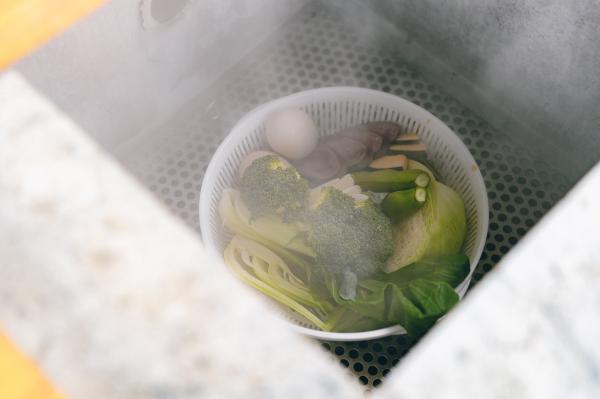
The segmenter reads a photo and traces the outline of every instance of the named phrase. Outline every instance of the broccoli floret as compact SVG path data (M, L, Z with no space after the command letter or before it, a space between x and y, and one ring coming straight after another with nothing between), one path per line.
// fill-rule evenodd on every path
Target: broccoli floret
M268 155L255 160L245 171L240 182L240 194L243 201L251 212L253 217L257 217L273 214L280 216L285 221L291 221L298 220L305 211L308 205L309 187L308 181L301 176L295 168L284 161L280 157Z
M332 187L326 187L321 190L320 196L312 206L307 218L310 226L309 242L317 254L317 262L340 280L340 292L351 292L353 288L344 287L344 281L350 282L349 273L353 273L358 279L366 278L383 269L384 264L393 253L394 247L391 224L389 220L377 207L371 200L356 202L349 196ZM352 297L351 293L341 296Z

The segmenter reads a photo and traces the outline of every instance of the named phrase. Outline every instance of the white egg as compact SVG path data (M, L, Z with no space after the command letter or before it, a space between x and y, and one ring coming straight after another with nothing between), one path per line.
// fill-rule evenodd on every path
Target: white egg
M266 137L269 144L274 151L290 159L301 159L306 157L314 150L317 145L319 137L318 129L311 117L301 110L297 109L288 109L274 113L267 119L266 126Z

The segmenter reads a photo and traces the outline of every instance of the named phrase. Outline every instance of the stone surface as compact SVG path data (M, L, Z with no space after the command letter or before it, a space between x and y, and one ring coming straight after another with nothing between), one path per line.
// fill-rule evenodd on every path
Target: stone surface
M0 326L24 351L38 362L50 378L71 398L266 398L351 398L362 396L359 386L313 342L292 333L273 317L267 305L234 279L219 261L207 258L196 235L175 220L133 180L129 177L72 123L33 91L17 74L9 72L0 77L0 280Z
M595 167L526 237L503 260L498 266L439 327L432 331L404 361L400 369L394 372L383 387L381 397L395 397L421 399L457 398L572 399L600 397L600 280L600 223L600 210L597 199L600 195L600 167Z
M31 90L16 74L8 73L0 78L0 315L1 328L45 369L54 382L72 398L210 398L233 397L256 398L361 398L362 389L313 343L286 330L272 315L265 303L231 277L215 259L207 259L196 237L173 218L64 117ZM465 301L431 332L388 377L371 398L458 399L502 398L521 399L595 398L600 396L600 272L599 220L600 168L596 168L519 243Z

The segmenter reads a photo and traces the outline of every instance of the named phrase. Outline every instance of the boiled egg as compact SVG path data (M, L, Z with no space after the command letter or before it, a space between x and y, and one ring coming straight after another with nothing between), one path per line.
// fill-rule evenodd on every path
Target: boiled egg
M304 158L310 154L316 147L319 139L319 133L316 125L310 116L300 109L285 109L272 114L267 118L266 125L266 138L273 151L278 153L287 158L296 160Z

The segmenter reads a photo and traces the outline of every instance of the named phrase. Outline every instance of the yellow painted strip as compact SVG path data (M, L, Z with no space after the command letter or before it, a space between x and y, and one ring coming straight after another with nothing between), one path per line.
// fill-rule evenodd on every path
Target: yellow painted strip
M58 33L62 31L76 21L89 13L106 0L0 0L0 70L28 53Z
M22 354L19 351L1 331L0 334L0 399L64 399L42 374L38 367L30 360Z

